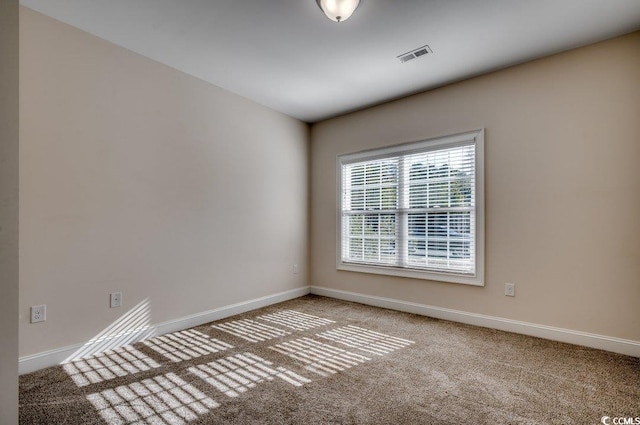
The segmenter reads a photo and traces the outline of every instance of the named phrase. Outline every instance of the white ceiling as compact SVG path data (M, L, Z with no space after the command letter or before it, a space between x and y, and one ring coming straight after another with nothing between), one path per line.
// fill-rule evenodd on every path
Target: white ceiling
M21 4L160 62L304 121L313 122L494 70L640 29L640 0L361 0L360 6L349 20L338 24L326 18L313 0L21 0ZM426 44L430 46L434 53L403 64L396 56Z

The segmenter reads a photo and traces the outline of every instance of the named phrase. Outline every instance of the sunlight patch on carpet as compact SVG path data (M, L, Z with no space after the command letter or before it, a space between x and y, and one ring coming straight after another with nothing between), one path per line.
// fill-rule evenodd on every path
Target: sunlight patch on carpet
M292 310L285 310L274 313L258 316L257 319L263 320L290 328L296 330L306 330L334 323L336 321Z
M188 368L188 370L229 397L236 397L254 387L259 383L266 381L271 381L275 378L279 378L295 386L301 386L312 381L283 367L273 367L272 363L260 357L250 353L244 353L217 360L209 363Z
M290 332L274 327L247 319L243 320L239 320L216 324L211 326L212 328L223 331L251 342L261 342L291 334Z
M305 337L269 347L269 348L306 364L305 369L321 375L322 376L327 376L347 369L370 360L370 358L344 350L340 348L327 344L322 343L307 337Z
M350 325L344 327L333 329L317 334L316 336L333 341L351 348L355 348L373 354L381 356L387 354L415 343L416 342L384 334L354 326Z
M67 372L77 386L81 387L132 374L160 367L159 364L138 350L131 346L124 346L88 357L70 362L63 365L63 369Z
M109 425L142 424L183 425L196 420L200 416L219 406L219 404L194 387L183 380L173 373L169 373L96 393L88 394L87 399Z
M233 346L227 343L211 337L196 330L191 329L172 333L150 339L143 342L147 346L170 360L174 362L179 362L192 359L233 348Z

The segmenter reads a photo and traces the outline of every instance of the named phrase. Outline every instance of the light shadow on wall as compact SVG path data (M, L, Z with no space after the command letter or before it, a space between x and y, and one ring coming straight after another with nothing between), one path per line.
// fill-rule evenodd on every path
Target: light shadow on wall
M76 351L61 363L65 363L118 347L152 337L155 331L150 327L151 315L151 305L149 299L145 299L115 321L96 336L83 345L83 347Z
M68 373L76 385L80 387L160 367L160 365L140 351L127 344L153 336L154 330L150 328L151 312L149 299L145 299L118 319L62 362L64 370Z

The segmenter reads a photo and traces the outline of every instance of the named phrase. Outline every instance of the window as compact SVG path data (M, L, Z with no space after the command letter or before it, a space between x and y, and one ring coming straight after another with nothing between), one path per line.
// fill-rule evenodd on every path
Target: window
M339 183L338 269L403 276L476 285L483 285L484 214L483 209L483 130L375 150L345 155L338 157Z

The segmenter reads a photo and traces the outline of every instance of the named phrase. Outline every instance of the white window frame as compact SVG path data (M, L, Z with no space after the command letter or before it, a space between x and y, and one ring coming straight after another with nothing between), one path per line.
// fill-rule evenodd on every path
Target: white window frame
M433 138L420 141L342 155L337 156L337 210L336 257L338 270L378 274L480 286L484 286L485 213L484 208L484 128L474 131ZM343 239L342 235L343 227L343 184L342 177L343 165L355 162L372 160L430 150L463 144L473 142L475 146L475 216L475 236L475 273L473 274L416 269L393 266L350 263L344 262L342 258L343 249L342 245Z

